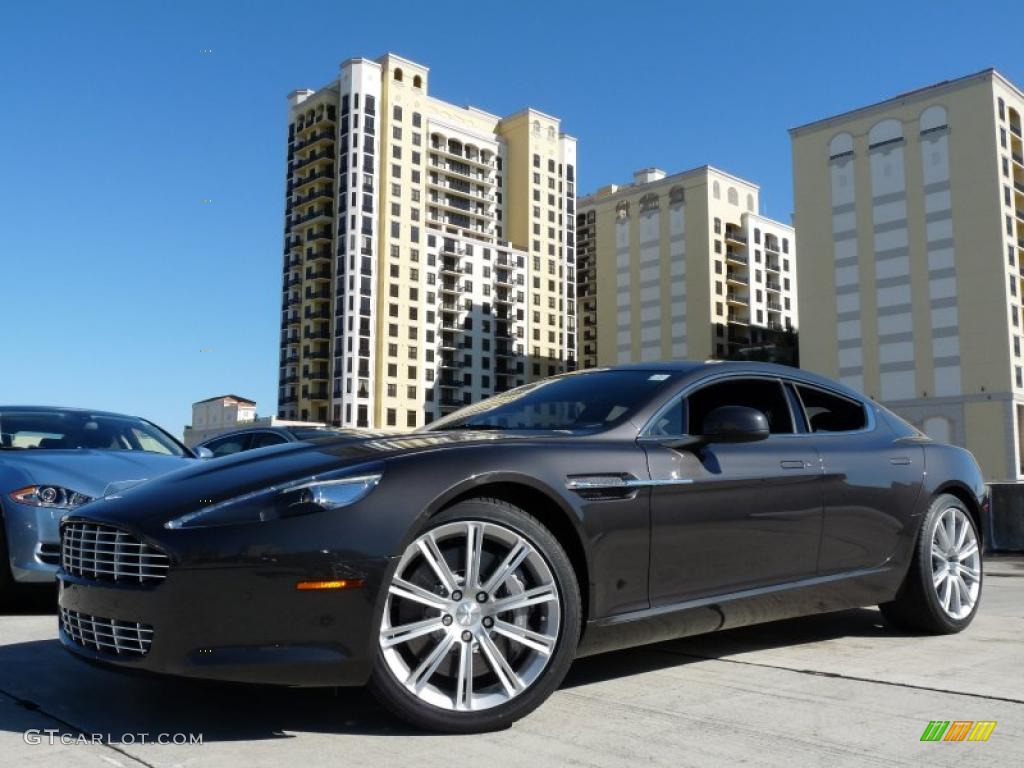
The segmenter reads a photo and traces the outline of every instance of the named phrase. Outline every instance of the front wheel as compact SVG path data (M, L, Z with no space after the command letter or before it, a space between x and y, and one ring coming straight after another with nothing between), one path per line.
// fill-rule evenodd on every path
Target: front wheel
M980 598L983 578L980 539L973 518L959 499L946 493L935 498L923 520L912 562L896 599L879 606L886 620L899 627L936 634L949 634L959 632L966 628L975 616Z
M404 550L388 588L370 688L390 711L420 728L451 733L473 733L503 728L535 709L558 687L573 660L580 632L581 602L573 568L561 545L543 525L522 510L497 499L473 499L458 503L429 521L424 530Z

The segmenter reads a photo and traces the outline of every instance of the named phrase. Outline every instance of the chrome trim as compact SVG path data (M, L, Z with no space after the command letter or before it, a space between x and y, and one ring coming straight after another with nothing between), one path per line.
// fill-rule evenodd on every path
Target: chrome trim
M121 656L146 656L152 643L153 627L139 622L125 621L94 616L61 607L60 612L60 624L63 631L74 643L85 648L99 652Z
M672 395L666 403L656 411L639 430L638 439L646 439L659 440L686 437L691 435L652 435L648 431L658 418L680 399L687 397L696 390L729 378L747 378L776 381L781 387L788 383L795 386L806 386L848 400L856 402L865 409L867 425L864 429L840 432L795 432L787 434L770 434L768 439L817 437L822 436L845 436L869 433L874 431L877 425L875 414L876 403L867 399L855 397L841 391L797 378L789 378L776 374L757 374L737 372L711 374L687 385ZM797 428L788 395L786 400L794 428ZM797 391L797 397L802 408L804 404ZM806 408L804 417L806 422Z
M685 485L694 483L694 478L660 479L617 478L613 476L569 477L566 482L567 490L594 490L635 489L662 486Z
M141 584L164 580L170 567L170 558L163 552L144 543L128 532L109 525L73 519L62 526L60 560L61 568L70 575L99 581L127 582Z

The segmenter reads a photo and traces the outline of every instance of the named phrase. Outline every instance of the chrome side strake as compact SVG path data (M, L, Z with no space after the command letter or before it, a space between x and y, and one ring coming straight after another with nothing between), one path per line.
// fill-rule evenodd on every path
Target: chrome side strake
M566 488L572 491L634 489L661 486L686 485L695 482L692 478L641 479L624 477L612 475L596 475L592 476L579 476L567 478Z

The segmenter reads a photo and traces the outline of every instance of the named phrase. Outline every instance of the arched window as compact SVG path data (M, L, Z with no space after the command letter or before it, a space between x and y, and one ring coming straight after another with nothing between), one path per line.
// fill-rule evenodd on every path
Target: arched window
M829 146L829 153L830 159L835 159L853 154L854 150L852 134L846 133L840 133L831 139Z
M739 198L737 190L733 187L730 187L727 193L728 203L732 205L739 205Z
M674 204L683 203L685 199L684 190L683 186L675 186L670 190L669 195L670 203Z
M532 124L532 134L539 136L541 132L541 127L539 121L535 120Z
M403 72L401 68L396 68L394 71L394 80L397 82L403 82Z
M947 110L942 105L931 105L922 112L919 120L921 133L927 132L947 127L948 123L947 116Z
M868 134L869 148L871 148L893 142L903 137L901 122L896 119L890 118L879 121L871 128Z
M749 212L754 212L754 199L752 194L748 194L746 198L746 210Z
M659 207L658 196L653 193L649 193L641 198L639 205L641 212L652 211L657 210Z
M717 180L713 182L712 190L713 198L716 199L721 199L720 186L719 182Z
M422 77L419 75L415 75L413 79L413 84L414 88L422 88Z
M619 220L624 219L629 216L629 211L630 207L628 201L620 201L616 206L616 214Z

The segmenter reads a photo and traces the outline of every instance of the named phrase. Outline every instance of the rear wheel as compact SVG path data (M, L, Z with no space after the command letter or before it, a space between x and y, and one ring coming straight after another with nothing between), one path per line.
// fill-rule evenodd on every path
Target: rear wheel
M490 498L462 501L434 518L404 551L388 589L371 686L380 701L395 714L418 727L436 731L470 733L504 728L540 705L559 685L573 659L580 630L580 596L572 567L560 543L536 519L510 504Z
M913 559L904 582L895 600L879 606L886 620L897 626L937 634L957 633L967 627L974 618L980 598L983 578L980 539L974 520L961 501L953 496L945 494L936 497L923 521Z

